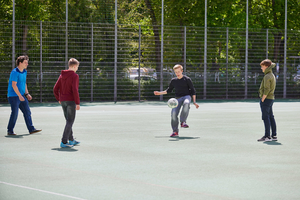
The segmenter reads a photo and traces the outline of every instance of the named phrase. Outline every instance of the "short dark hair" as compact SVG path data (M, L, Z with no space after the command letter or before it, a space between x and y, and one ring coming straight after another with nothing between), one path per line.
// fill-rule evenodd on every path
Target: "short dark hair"
M25 60L29 61L29 57L26 55L21 55L23 56L19 56L16 61L16 65L19 66L19 64L24 62L24 60Z
M272 61L268 59L263 60L260 64L260 65L264 65L268 67L272 64Z
M78 60L74 58L71 58L68 63L69 68L70 66L79 65L80 64Z

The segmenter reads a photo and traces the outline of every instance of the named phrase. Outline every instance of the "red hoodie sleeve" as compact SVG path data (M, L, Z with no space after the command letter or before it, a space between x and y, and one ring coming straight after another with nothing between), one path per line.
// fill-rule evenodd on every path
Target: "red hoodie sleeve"
M76 73L73 80L73 84L72 87L74 100L76 104L76 105L80 105L80 101L78 89L79 87L79 75L77 74Z
M53 92L55 97L57 101L60 101L60 97L59 99L60 95L59 94L61 86L61 75L60 75L53 89Z

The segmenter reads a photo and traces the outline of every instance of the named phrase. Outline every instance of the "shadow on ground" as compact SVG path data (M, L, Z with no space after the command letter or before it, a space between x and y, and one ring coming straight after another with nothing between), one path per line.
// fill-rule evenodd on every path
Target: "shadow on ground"
M187 140L194 139L198 139L201 137L176 137L162 136L156 136L156 138L170 138L169 142L170 141L174 141Z
M201 137L176 137L172 138L168 141L174 141L187 140L195 139L199 139Z
M79 150L72 148L52 148L51 150L61 151L68 152L75 152Z
M271 141L269 142L264 142L264 144L271 145L281 145L283 144L276 141Z
M23 134L19 135L7 135L4 137L9 138L23 138L23 136L28 136L31 134Z

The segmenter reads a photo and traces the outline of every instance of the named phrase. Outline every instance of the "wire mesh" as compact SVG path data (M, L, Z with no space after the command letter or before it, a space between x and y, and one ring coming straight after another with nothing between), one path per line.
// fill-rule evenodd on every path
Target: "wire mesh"
M163 62L161 58L161 26L125 25L118 25L115 33L115 24L99 23L20 21L15 21L15 57L26 54L30 57L27 82L29 90L36 102L54 102L53 87L62 70L66 69L68 60L73 57L79 60L80 64L78 72L80 79L79 93L82 101L114 101L114 84L117 83L117 100L159 100L152 92L160 89L160 81L161 61L163 64L163 88L167 88L171 78L175 76L172 69L175 64L183 64L186 75L191 77L196 89L198 99L245 99L245 91L248 98L258 98L257 92L263 76L259 64L263 59L268 58L275 62L278 66L273 70L277 79L276 98L283 98L284 71L283 30L248 29L248 61L246 61L246 30L235 28L207 28L207 63L204 63L204 27L164 26L163 39ZM289 30L287 39L287 59L286 88L287 98L300 98L300 83L299 31ZM0 102L7 102L7 87L10 72L15 65L12 59L12 21L0 21L0 36L1 40L0 47L0 92ZM115 53L117 57L117 79L114 78L115 68ZM204 85L204 77L206 77L206 96L203 95ZM167 99L175 94L168 94L163 99ZM245 75L247 64L247 84ZM204 70L205 65L207 69L205 75ZM117 49L114 48L117 41Z

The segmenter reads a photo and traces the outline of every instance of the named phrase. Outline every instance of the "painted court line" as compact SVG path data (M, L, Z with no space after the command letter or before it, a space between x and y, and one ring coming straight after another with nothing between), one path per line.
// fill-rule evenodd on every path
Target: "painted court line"
M66 197L73 199L82 200L87 200L85 199L80 198L67 195L57 193L44 190L42 190L38 189L25 186L13 184L1 181L0 182L0 183L16 187L18 187L31 190L37 191L50 194L59 196Z
M44 167L61 169L64 170L71 170L78 173L85 174L107 178L112 180L123 181L128 183L132 183L140 185L145 185L159 188L163 188L168 189L174 191L181 191L181 192L197 194L204 195L212 197L215 197L219 199L235 200L235 198L230 197L226 197L219 195L212 194L203 192L200 192L192 190L179 188L168 186L157 184L155 184L144 181L135 180L126 178L122 178L114 176L106 175L99 173L95 173L87 171L73 169L62 167L52 166L54 165L43 164L39 162L34 162L35 165L39 165ZM2 183L18 187L26 188L44 192L57 195L70 197L71 198L81 200L86 200L88 199L83 199L55 193L50 192L37 189L31 188L25 186L21 186L4 182L0 181L0 183ZM6 160L17 161L18 159L11 158L7 157L3 157L5 161ZM21 162L25 162L29 163L31 161L24 160ZM169 138L169 135L165 137Z

